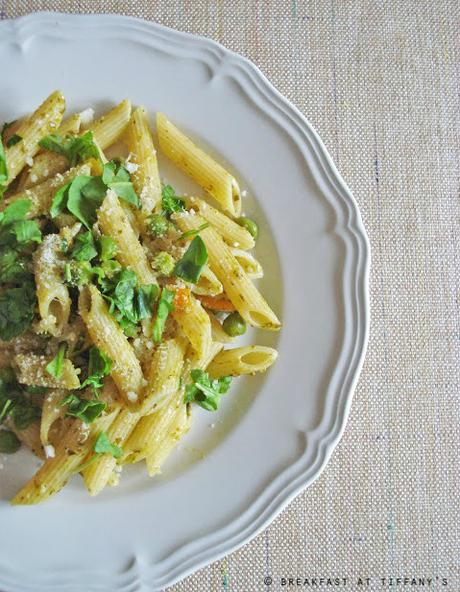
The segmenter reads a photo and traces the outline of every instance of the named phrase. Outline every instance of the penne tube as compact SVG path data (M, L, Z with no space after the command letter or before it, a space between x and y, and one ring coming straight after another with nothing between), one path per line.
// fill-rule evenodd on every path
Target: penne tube
M187 405L180 405L173 418L162 439L156 447L151 448L147 454L146 459L147 468L149 476L161 473L161 468L164 462L177 445L179 441L189 430L191 426L191 415Z
M217 230L224 240L229 246L246 250L252 249L255 245L255 241L251 234L243 227L226 215L210 205L205 200L195 197L186 198L187 207L195 211Z
M62 280L64 263L60 251L61 239L58 234L50 234L44 237L43 241L38 247L33 259L34 263L36 290L39 312L41 319L37 327L37 333L48 333L55 337L62 336L68 322L70 311L71 301L67 287Z
M17 370L18 381L23 384L50 388L75 389L80 388L80 383L77 372L71 360L67 359L63 360L62 370L58 378L48 372L46 368L53 358L35 354L29 353L27 354L17 354L14 358L14 363Z
M20 125L16 132L17 135L21 137L21 140L13 146L5 150L8 173L7 185L9 185L18 175L26 164L30 162L40 149L39 142L45 136L56 131L61 123L65 108L65 100L63 94L59 91L55 91L39 106L37 110Z
M129 100L125 100L98 119L87 128L92 131L94 139L103 151L113 144L122 136L131 117L131 104Z
M109 481L117 464L117 459L108 454L105 454L83 470L83 475L84 481L90 495L95 496L103 490ZM122 409L108 429L107 436L111 443L116 445L122 447L140 418L139 412L132 412L127 409ZM91 460L94 452L89 455L87 460Z
M235 178L210 156L196 145L161 113L157 113L157 130L160 146L165 155L177 165L182 171L186 173L205 190L212 195L222 208L233 216L239 216L241 212L241 196L239 186Z
M95 286L90 285L81 291L79 299L79 311L94 344L112 360L111 375L120 393L128 407L135 408L140 401L144 383L144 379L140 363L135 354L133 349L116 320L110 314L108 308L102 296Z
M199 301L191 295L190 298L190 306L185 310L176 309L172 313L173 318L177 322L185 336L187 337L198 356L204 356L209 349L212 341L211 332L211 326L209 317Z
M264 274L263 269L260 263L249 253L241 249L230 248L232 254L241 266L244 271L250 279L257 279L262 278Z
M42 446L49 444L49 436L51 427L55 421L64 416L65 412L65 408L60 404L65 396L65 391L58 389L54 389L47 394L43 403L39 434Z
M174 338L162 342L156 349L152 357L147 380L147 385L144 392L144 399L141 411L144 416L155 411L174 393L178 390L180 375L184 359L185 347L184 339Z
M23 170L17 190L19 192L41 183L46 180L66 171L69 167L68 160L62 155L46 150L41 149L34 158L32 166L27 171ZM79 132L81 120L78 113L64 120L58 130L58 134L64 136L70 134L75 135Z
M193 285L191 289L193 293L200 295L217 296L223 292L223 288L222 284L212 270L206 265L203 269L200 275L199 279L197 283Z
M58 174L54 177L43 182L22 192L17 193L4 200L4 205L6 206L20 199L27 199L31 200L31 209L26 213L26 218L31 218L48 215L54 197L57 191L63 186L79 175L91 175L91 163L84 163L73 168L63 174Z
M98 434L102 431L106 431L118 414L118 409L111 413L101 417L91 424L89 431L83 427L82 422L77 420L73 422L72 426L66 433L62 441L55 449L55 456L47 459L40 469L16 495L10 502L14 505L28 505L37 504L44 501L55 494L63 488L71 477L77 472L79 467L91 451Z
M270 330L278 330L281 326L280 322L263 297L251 281L216 230L211 227L201 230L200 235L206 246L209 259L208 264L222 283L226 294L243 318L252 326ZM175 214L174 219L183 231L193 230L203 225L204 221L201 216L188 212L184 214Z
M208 367L208 372L212 378L218 378L226 376L236 376L249 374L253 374L266 371L275 361L278 354L276 350L272 348L263 346L254 345L252 346L246 346L222 351L216 355Z
M155 207L160 203L162 193L155 147L153 141L149 125L146 111L142 106L133 111L131 118L125 132L125 140L130 152L130 159L131 166L134 170L131 174L131 179L135 189L140 198L141 204L141 210L138 215L143 219L154 211Z
M116 256L122 265L129 267L135 272L141 284L151 284L156 283L155 275L148 261L145 253L130 223L127 215L122 207L118 198L114 191L109 190L97 214L100 227L105 234L111 236L118 246L119 250Z

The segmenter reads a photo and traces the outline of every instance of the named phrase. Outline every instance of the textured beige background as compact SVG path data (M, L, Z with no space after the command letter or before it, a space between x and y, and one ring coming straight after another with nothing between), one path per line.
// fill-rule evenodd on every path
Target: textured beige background
M320 133L359 204L374 252L371 276L372 323L368 353L344 438L320 479L294 501L268 529L247 546L171 588L174 592L293 590L280 584L280 577L349 577L347 590L366 589L351 582L358 576L373 578L369 590L383 590L379 577L433 577L432 589L460 591L459 427L460 337L459 305L460 215L459 199L460 137L460 2L456 0L328 0L306 1L243 0L73 1L0 1L1 17L9 18L40 10L58 10L72 12L115 12L147 18L177 29L209 36L254 61L281 92L299 107ZM262 580L270 574L275 582L268 588ZM442 577L449 579L446 587L440 586Z

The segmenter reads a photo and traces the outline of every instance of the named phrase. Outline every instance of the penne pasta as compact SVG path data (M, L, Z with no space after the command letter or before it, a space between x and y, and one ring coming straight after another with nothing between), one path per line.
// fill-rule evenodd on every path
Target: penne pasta
M217 230L227 244L232 247L247 250L254 248L255 244L255 240L249 232L225 214L213 207L204 200L196 197L191 197L186 199L187 207L200 215Z
M118 324L110 314L101 294L93 285L82 289L79 300L79 312L86 326L93 343L109 357L113 363L111 371L111 375L117 387L127 406L133 408L140 402L144 381L141 367L131 345Z
M125 140L130 152L130 159L131 167L133 171L131 176L134 187L140 198L141 204L141 208L140 215L143 220L147 216L152 213L161 200L161 185L158 168L158 163L146 112L142 106L133 111L131 118L125 132Z
M217 296L223 292L223 288L222 284L214 273L209 267L210 266L205 266L202 271L198 281L192 288L192 292L199 295Z
M203 308L200 302L191 295L190 300L190 306L185 310L174 310L172 313L173 318L179 325L183 333L187 337L198 356L204 356L209 349L212 341L211 332L211 326L209 316Z
M228 377L265 371L276 360L276 350L258 345L223 349L246 331L246 323L269 330L279 329L281 323L250 279L263 277L262 265L249 253L258 235L257 222L249 218L233 219L241 213L241 195L236 178L160 113L156 121L161 151L217 201L217 208L197 197L184 196L161 179L147 111L125 100L95 121L92 107L63 121L64 97L56 91L31 115L5 128L0 160L1 193L7 195L0 206L0 223L3 239L0 264L0 295L2 302L0 349L0 429L4 424L45 463L13 498L13 505L38 504L60 491L73 475L79 472L91 497L118 483L123 465L144 461L149 476L159 474L165 461L190 428L193 406L201 406L203 414L217 409L232 380ZM19 443L7 434L3 448L15 452ZM16 178L13 189L4 185ZM62 135L39 142L50 134ZM120 139L129 151L127 159Z
M39 311L41 319L37 328L37 332L42 332L58 337L62 335L68 322L70 312L71 302L68 289L63 282L63 273L64 263L60 256L61 237L56 234L48 234L37 249L34 258L36 290Z
M11 501L12 505L30 505L39 503L44 501L61 490L72 476L77 472L80 465L85 461L85 457L90 454L98 432L105 431L116 418L118 411L113 412L98 419L92 425L88 435L88 430L84 428L82 422L76 420L56 449L54 457L48 458L31 480L21 489Z
M102 150L104 150L113 144L122 136L131 117L131 104L129 100L125 100L102 116L89 126L88 130L92 131L94 139Z
M20 383L28 385L52 388L73 389L79 388L80 384L77 372L71 360L67 359L63 359L62 370L58 378L49 373L46 368L53 358L42 355L28 353L30 354L17 354L14 358L14 363L17 370L17 376Z
M224 210L233 216L239 216L241 212L241 196L239 186L235 178L210 156L193 143L190 139L168 120L164 114L157 113L157 132L161 149L167 157L171 160L182 170L190 176L218 202Z
M231 252L249 278L252 279L259 279L264 275L262 266L251 254L241 249L231 248Z
M24 166L30 162L40 149L39 142L43 137L57 130L61 122L65 108L65 101L64 97L60 91L56 91L49 96L38 108L38 109L19 126L15 133L22 139L13 146L5 150L6 159L8 171L8 179L6 184L9 186L22 170Z
M76 166L63 174L58 174L54 177L43 182L22 192L17 193L4 200L5 207L20 199L29 199L31 202L30 210L26 213L26 218L32 218L40 216L49 215L49 211L54 197L57 191L63 186L79 175L89 175L91 172L91 164L87 163Z
M248 277L219 234L214 228L209 227L201 230L200 235L206 245L209 258L209 265L223 285L226 294L240 314L249 324L263 329L276 330L280 329L280 322L265 300ZM196 229L203 225L204 221L199 215L188 213L186 214L175 214L174 218L181 230L186 231Z
M119 247L117 258L124 265L133 269L142 284L151 284L156 283L156 279L152 269L148 262L146 255L129 221L127 214L121 206L118 198L114 191L109 190L98 212L98 219L100 227L105 234L112 237Z
M275 361L277 357L277 351L272 348L263 346L254 345L225 350L217 354L208 367L209 374L214 378L218 378L226 376L236 376L249 374L253 374L266 371Z

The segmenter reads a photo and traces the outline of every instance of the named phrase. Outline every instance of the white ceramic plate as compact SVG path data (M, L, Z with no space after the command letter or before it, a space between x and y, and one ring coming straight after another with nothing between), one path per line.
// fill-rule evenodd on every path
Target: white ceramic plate
M120 486L90 500L77 477L58 497L40 507L10 507L6 501L35 469L37 461L23 451L5 460L0 476L0 588L5 592L129 592L160 589L242 545L264 528L300 490L313 481L325 466L342 433L365 350L369 314L367 292L369 248L356 203L335 168L320 139L298 111L283 98L251 63L206 39L194 37L142 21L114 16L75 16L43 13L0 23L0 63L4 64L0 85L0 122L28 112L56 87L64 91L71 111L95 105L101 110L127 97L153 111L162 110L232 168L248 193L245 210L259 221L262 231L256 252L267 273L260 286L285 325L279 334L253 333L247 339L279 348L279 360L266 376L239 380L216 415L196 409L192 432L167 464L162 477L150 480L138 465L125 472ZM197 189L164 162L163 177L185 192Z

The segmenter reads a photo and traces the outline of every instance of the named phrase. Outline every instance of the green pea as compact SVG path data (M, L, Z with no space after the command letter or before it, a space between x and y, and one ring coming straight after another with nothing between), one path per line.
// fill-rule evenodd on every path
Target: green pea
M0 453L14 453L20 448L21 444L19 440L16 435L12 432L8 430L0 430Z
M235 337L244 334L246 331L246 323L237 311L227 316L223 323L223 328L226 333L230 336Z
M243 216L239 218L236 221L239 225L245 228L251 234L254 239L257 239L259 232L259 228L256 222L248 217Z

